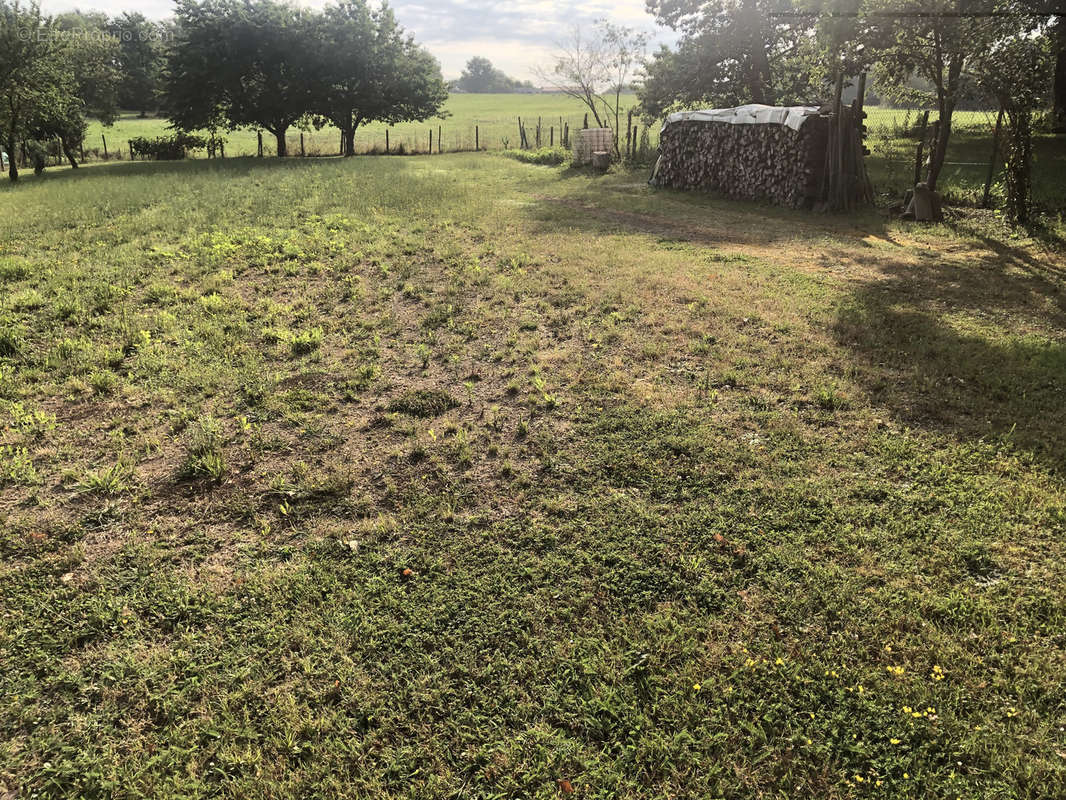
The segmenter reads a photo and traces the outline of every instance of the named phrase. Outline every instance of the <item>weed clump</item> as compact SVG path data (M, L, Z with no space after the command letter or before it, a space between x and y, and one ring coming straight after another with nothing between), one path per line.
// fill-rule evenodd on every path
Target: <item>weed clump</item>
M224 437L221 423L210 415L201 415L191 427L186 444L186 457L179 471L179 477L188 479L197 478L207 478L217 482L222 478L226 470L224 454Z
M388 411L400 413L415 417L426 418L438 416L458 406L459 402L445 391L436 389L420 389L410 391L389 403Z
M21 351L23 342L21 334L16 328L9 326L2 326L0 329L0 357L10 357L17 356Z
M292 353L297 356L309 354L317 350L321 347L324 337L324 333L322 327L314 327L303 331L293 336L290 342Z

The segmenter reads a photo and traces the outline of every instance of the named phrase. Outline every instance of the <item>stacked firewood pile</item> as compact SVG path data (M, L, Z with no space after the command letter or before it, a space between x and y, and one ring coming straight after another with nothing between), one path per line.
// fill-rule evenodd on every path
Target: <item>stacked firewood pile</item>
M660 142L660 158L654 179L658 186L715 191L734 198L760 200L795 208L836 208L860 205L867 192L868 183L863 162L860 130L854 122L827 112L809 116L797 130L783 124L768 123L744 124L697 120L676 121L663 129ZM855 196L843 202L841 193Z

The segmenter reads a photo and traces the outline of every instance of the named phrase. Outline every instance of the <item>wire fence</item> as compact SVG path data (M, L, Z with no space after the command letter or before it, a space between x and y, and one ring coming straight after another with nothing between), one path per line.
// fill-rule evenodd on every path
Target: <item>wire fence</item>
M597 123L581 114L466 117L390 126L372 125L357 130L354 142L356 154L403 155L571 147L576 130ZM937 111L874 106L866 108L867 167L876 193L884 197L901 197L924 173L929 147L923 145L937 121ZM1002 159L993 149L997 112L965 110L954 112L952 139L939 183L949 202L980 206L987 199L994 205L1002 196ZM1035 145L1034 195L1038 205L1066 209L1066 156L1056 142L1039 140ZM168 134L163 120L154 120L101 131L84 143L77 155L84 161L132 159L129 140L139 136ZM658 146L660 122L647 123L636 115L620 118L619 151L633 164L653 162ZM317 130L292 130L286 138L289 157L329 157L343 153L341 132L329 128ZM217 157L275 156L276 144L273 136L250 129L227 133ZM46 158L49 166L66 162L58 143L46 144ZM192 158L207 157L204 151L189 153ZM20 155L24 166L28 160L24 150Z

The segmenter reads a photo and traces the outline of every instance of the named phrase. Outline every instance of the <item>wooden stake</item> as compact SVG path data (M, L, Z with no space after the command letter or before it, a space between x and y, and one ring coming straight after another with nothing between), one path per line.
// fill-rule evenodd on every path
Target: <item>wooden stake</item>
M105 160L109 160L108 146L107 148L106 136L102 134L101 136L105 155Z

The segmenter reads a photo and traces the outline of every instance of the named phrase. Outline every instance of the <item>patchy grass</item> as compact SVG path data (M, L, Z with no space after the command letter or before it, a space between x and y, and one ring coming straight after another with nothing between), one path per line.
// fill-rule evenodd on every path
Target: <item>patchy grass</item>
M592 176L475 155L404 159L115 165L0 191L0 516L0 791L19 797L557 796L569 786L580 797L1062 797L1066 788L1066 580L1066 338L1063 257L1000 229L991 215L967 214L942 227L914 228L869 217L836 220L645 188L642 175Z

